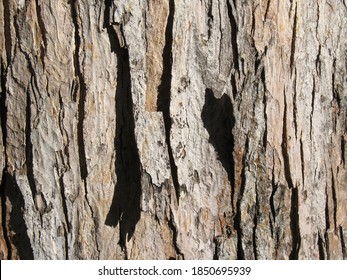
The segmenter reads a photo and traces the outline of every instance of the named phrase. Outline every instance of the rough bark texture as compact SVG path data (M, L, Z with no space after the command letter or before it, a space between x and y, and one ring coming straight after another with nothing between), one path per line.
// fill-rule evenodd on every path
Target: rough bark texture
M250 1L176 0L151 1L145 0L96 1L92 0L0 0L1 95L0 158L1 208L0 257L6 259L346 259L347 229L347 134L347 8L345 0L254 0Z

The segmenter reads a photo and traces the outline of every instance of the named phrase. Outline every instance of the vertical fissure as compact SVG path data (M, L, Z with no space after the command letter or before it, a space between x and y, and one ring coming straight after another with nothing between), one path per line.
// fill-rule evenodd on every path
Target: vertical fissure
M117 48L120 48L120 46L118 42L117 35L114 28L112 27L113 21L110 16L113 0L105 0L105 4L104 19L103 28L105 28L108 34L110 45L110 49L111 53L116 53Z
M7 182L7 170L5 169L2 176L1 184L0 188L1 200L2 221L1 219L3 234L7 249L7 259L12 259L12 251L11 242L9 236L7 221L8 211L7 212L6 199L7 201L6 189L8 185Z
M74 69L75 73L75 77L77 77L79 93L79 97L77 107L78 118L77 125L77 140L79 160L80 175L84 188L84 194L85 200L89 208L90 212L95 224L96 224L96 218L90 201L88 197L88 187L87 182L88 172L84 139L84 132L85 110L85 104L86 100L87 88L82 69L80 59L80 54L83 49L81 49L81 27L78 18L79 17L78 10L79 5L77 0L73 0L71 3L71 15L74 28L74 42L75 46L73 58ZM99 253L99 247L97 238L95 232L94 234L96 249Z
M259 202L258 193L257 189L255 190L256 194L255 209L253 220L253 233L252 237L253 241L253 247L254 259L256 260L258 259L257 246L257 230L258 222L257 218L259 215Z
M292 250L290 254L289 259L296 260L299 258L299 252L301 244L301 240L299 222L299 205L298 188L296 187L291 189L291 199L290 220L290 225L292 236Z
M266 96L267 92L265 76L265 70L263 67L261 74L261 80L264 88L263 97L263 102L264 110L263 108L264 118L264 125L263 142L263 147L266 152L267 144L267 140L268 130L267 123L268 119L267 112L267 98Z
M284 89L284 104L283 121L282 142L281 146L282 152L284 173L286 181L291 192L291 198L290 221L290 225L292 236L292 250L289 257L291 259L298 259L301 241L299 223L299 211L298 213L299 208L298 187L294 186L291 175L290 158L289 159L288 147L287 138L288 140L287 129L287 107L286 94Z
M163 114L163 117L165 129L165 135L169 158L170 165L173 184L175 189L176 193L177 202L179 202L180 190L180 186L178 178L177 170L177 166L175 162L172 149L170 137L172 124L172 120L170 114L171 85L172 75L172 59L173 25L175 9L174 0L169 0L169 14L168 16L165 34L165 45L163 51L163 71L161 79L161 83L158 88L158 92L157 107L159 112L160 110Z
M235 74L231 74L230 81L232 89L233 100L234 99L235 101L237 94L237 86L236 81Z
M68 234L67 230L64 226L64 236L65 252L65 260L69 260L69 251Z
M305 164L304 149L303 144L302 137L300 137L300 152L301 166L301 170L302 184L303 189L305 186Z
M342 251L343 259L347 259L347 254L346 245L344 237L344 234L342 226L339 227L340 232L340 236L341 246Z
M88 174L87 167L85 150L84 139L84 127L85 111L86 89L86 85L80 64L79 55L81 50L81 46L80 27L78 21L78 16L77 12L78 0L71 1L71 12L74 28L74 37L75 47L73 59L74 66L75 76L78 80L79 91L78 112L77 135L79 162L80 171L81 179L85 182Z
M290 68L291 74L293 69L294 64L296 47L296 38L297 20L297 3L295 7L294 20L293 25L292 38L291 43L290 60Z
M11 244L8 233L7 222L7 215L8 215L6 203L6 198L7 176L7 171L8 173L7 166L8 165L7 158L7 125L6 127L7 119L7 114L6 97L7 93L6 86L6 79L7 71L5 71L4 61L1 58L1 84L0 107L0 122L2 133L2 141L4 149L4 153L5 163L1 180L0 190L1 200L1 205L2 221L1 219L3 234L7 249L7 259L12 259L12 255Z
M7 128L6 124L7 120L7 115L6 96L7 92L6 87L6 82L7 70L5 70L5 67L4 62L1 58L1 80L0 109L0 123L2 131L2 141L4 146L5 156L6 154L6 150L7 132ZM5 163L6 165L6 160Z
M251 29L251 34L252 38L254 38L255 26L255 10L253 10L252 13Z
M317 245L323 247L318 249L321 250L325 253L324 247L327 251L326 252L328 253L324 254L324 258L327 258L329 254L329 249L328 245L330 244L326 244L324 243L328 240L327 233L330 228L330 216L329 197L328 184L325 184L325 207L324 211L325 217L325 227L324 238L324 242L322 239L322 244L320 245L319 244ZM318 232L319 236L317 237L321 237L320 234L322 233ZM319 255L321 256L322 254L320 253ZM325 246L322 245L324 244ZM317 241L319 242L319 240Z
M70 223L68 217L68 209L66 201L68 201L67 200L64 189L63 175L61 175L60 174L58 183L59 181L60 192L62 203L62 207L64 215L67 232L70 232Z
M46 33L47 33L44 22L43 21L41 10L41 8L38 0L35 0L35 6L38 23L40 30L43 44L41 44L40 49L40 57L41 61L43 64L44 66L44 56L46 52L47 46L47 40Z
M312 140L312 135L313 121L314 109L315 103L316 83L314 75L313 78L313 83L311 95L311 105L310 122L310 137Z
M319 41L319 35L318 37L319 31L319 25L320 15L319 17L320 13L320 8L319 1L317 1L317 6L316 15L317 15L316 19L317 17L316 22L316 36L318 43Z
M267 5L265 11L264 17L264 21L266 21L270 6L271 0L268 0L267 3Z
M110 10L112 6L112 0L105 0L104 28L106 28L109 37L111 52L114 52L117 58L117 62L116 105L115 111L116 113L116 129L114 141L115 149L115 167L117 180L111 205L105 221L106 226L117 227L119 224L119 239L118 243L124 252L126 260L128 258L127 241L129 241L133 235L141 214L141 198L142 194L141 183L141 163L135 135L135 120L134 116L131 83L130 56L124 34L121 43L113 25L115 24L117 28L122 29L122 25L110 20Z
M330 228L330 224L329 207L329 197L328 188L328 184L326 184L325 189L325 194L326 198L325 205L325 223L326 231Z
M318 242L317 242L319 253L319 259L321 260L325 260L326 258L326 256L324 248L325 246L324 247L324 242L320 235L320 233L318 233Z
M63 177L63 175L60 175L58 180L60 189L60 194L62 202L62 207L65 221L64 230L65 248L65 257L67 261L69 259L68 248L69 244L68 239L68 235L70 231L70 223L68 217L68 208L66 203L67 199L65 195Z
M345 151L346 142L344 138L344 135L342 135L341 138L341 158L343 165L344 166L345 166L345 162L346 162L345 158L346 150Z
M212 2L213 1L209 0L207 6L208 4L208 10L207 14L208 18L208 39L210 39L212 30L213 23L214 21L214 17L212 11L212 6L213 8Z
M282 138L282 142L281 146L283 159L284 171L285 178L287 182L289 188L292 189L294 188L293 182L291 176L290 157L289 159L288 147L287 138L288 140L287 131L287 104L285 90L284 93L284 103L283 122Z
M11 206L10 210L7 215L5 222L8 227L7 233L10 246L16 249L14 251L10 250L9 258L28 260L34 259L34 254L30 239L28 235L28 229L24 218L25 212L25 203L23 195L18 185L16 177L11 174L7 173L6 177L5 196Z
M219 259L218 248L219 247L217 238L215 236L213 240L214 245L213 260L217 260Z
M274 165L272 168L272 179L271 181L272 189L270 197L270 205L271 215L273 220L273 224L277 223L276 222L276 211L274 201L274 196L278 188L277 184L275 182ZM272 235L273 237L273 226L270 218L270 223Z
M241 182L240 191L237 202L236 209L236 213L234 217L234 227L237 233L237 259L241 260L245 260L245 256L242 243L243 232L242 227L242 215L241 206L242 198L244 194L246 183L246 173L245 175L246 169L245 171L246 165L246 157L248 153L249 149L249 137L247 136L245 147L245 150L242 161Z
M172 242L178 258L184 260L184 255L181 251L177 243L178 233L177 227L174 221L173 213L171 211L170 213L170 218L168 222L168 225L172 233Z
M4 10L4 26L5 46L7 62L7 66L10 65L11 61L12 53L12 43L11 28L10 26L12 21L11 20L11 11L10 6L9 6L11 1L4 0L3 2Z
M318 242L318 246L322 246L318 248L320 249L319 250L320 256L324 255L322 256L324 257L319 259L323 259L328 258L328 253L329 255L328 248L328 244L326 244L327 239L328 241L327 233L330 228L330 215L329 198L328 185L326 182L325 189L325 210L324 208L325 214L325 225L324 240L320 241L319 239ZM321 238L320 234L322 233L318 232L319 238ZM323 255L321 252L321 251L324 253ZM326 249L327 251L327 252L325 251Z
M35 180L34 169L33 147L33 146L31 138L32 136L31 121L32 123L31 108L31 91L27 89L26 94L26 125L25 130L26 140L26 149L25 147L26 155L26 156L27 177L33 200L35 199L37 193L37 189ZM33 82L33 76L31 79L31 85Z
M321 55L321 45L319 44L318 48L318 52L317 54L315 63L317 75L320 76L321 74L321 63L320 59Z
M230 21L231 27L231 43L233 54L233 65L235 70L239 73L239 64L238 41L237 43L238 27L237 22L235 17L234 12L236 13L235 3L233 3L231 4L230 0L228 0L227 3L228 16Z
M334 205L333 206L334 219L334 223L335 231L337 228L337 200L336 191L335 180L334 176L333 169L331 169L331 180L332 196Z
M333 67L332 74L332 88L333 100L335 100L337 104L338 108L341 108L341 98L339 94L338 90L335 84L335 79L336 81L335 74L337 72L336 67L336 59L334 56L333 62L332 69Z
M295 138L297 139L298 124L297 119L297 96L296 83L297 75L296 70L296 66L294 72L293 89L293 118L295 133Z
M331 260L331 252L330 241L328 232L325 232L324 237L324 241L326 253L326 258L327 260Z

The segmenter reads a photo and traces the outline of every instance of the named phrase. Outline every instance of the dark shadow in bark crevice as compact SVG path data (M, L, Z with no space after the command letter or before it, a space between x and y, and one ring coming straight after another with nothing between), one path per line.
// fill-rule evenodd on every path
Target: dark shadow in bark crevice
M141 167L139 154L135 137L135 123L133 111L133 103L131 89L131 79L129 57L129 52L127 48L121 48L119 41L112 27L108 26L108 32L112 46L111 51L115 52L117 56L117 78L116 101L116 133L115 138L116 160L115 165L117 178L117 182L112 203L108 214L105 221L105 225L116 227L119 223L120 229L120 239L119 244L125 249L126 239L130 240L135 230L136 225L140 218L140 201L142 192L141 187ZM109 11L111 1L106 1L105 21L109 19L106 15Z
M298 260L299 258L299 254L301 243L301 237L299 223L299 200L298 189L297 187L290 189L292 190L291 199L290 220L290 225L292 236L292 250L289 257L290 260Z
M228 175L229 181L232 187L234 184L234 162L233 158L234 140L232 135L232 131L235 121L233 113L233 109L230 97L224 94L220 99L215 98L212 90L207 88L205 92L205 104L204 104L201 116L205 127L209 134L209 141L213 146L217 154L219 159Z
M1 192L3 197L8 199L11 205L11 212L9 212L8 233L11 233L9 237L10 243L16 248L19 259L24 260L33 260L34 258L33 251L29 237L27 231L27 227L23 216L24 212L25 204L23 196L17 184L15 177L11 176L10 174L6 173L3 179ZM3 204L5 202L5 198L3 201ZM7 227L4 224L3 227Z
M163 59L163 70L161 78L161 82L158 88L158 92L157 105L158 111L163 112L163 119L165 128L165 132L166 144L168 148L168 152L169 160L171 171L172 179L176 194L177 201L179 202L180 188L178 177L178 173L177 166L174 159L170 138L171 129L172 125L172 121L170 113L171 93L172 71L172 55L173 29L174 15L175 9L173 0L169 0L169 12L165 34L165 44L162 57Z
M205 127L209 134L209 141L212 145L217 153L218 159L227 173L231 188L231 201L234 200L235 191L234 187L235 181L234 160L233 156L234 144L234 140L232 132L235 122L235 116L234 118L233 108L230 97L224 94L221 98L216 98L212 90L207 88L205 92L205 103L203 107L201 116ZM234 227L237 232L238 238L237 251L238 259L244 259L244 255L241 237L242 237L241 216L240 206L241 200L238 198L236 214L234 218ZM241 198L244 191L245 179L244 170L242 170L242 178L240 194ZM243 166L245 166L245 162L243 162ZM248 149L246 146L246 152Z

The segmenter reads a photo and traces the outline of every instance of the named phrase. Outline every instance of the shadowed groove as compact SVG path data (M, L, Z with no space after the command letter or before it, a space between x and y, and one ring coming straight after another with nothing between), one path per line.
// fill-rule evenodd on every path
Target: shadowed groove
M161 83L158 88L157 109L163 113L163 117L165 129L166 144L168 148L168 152L170 165L173 184L176 192L176 198L179 203L180 185L178 180L177 167L174 158L170 138L170 134L171 130L172 122L170 114L171 84L172 74L172 47L173 35L172 35L174 15L174 1L170 0L169 5L169 12L166 29L165 36L165 45L163 51L163 70L161 79Z
M121 47L117 36L112 26L109 26L109 11L112 1L105 1L105 20L104 25L107 29L111 46L111 51L116 53L117 59L117 78L116 101L116 129L115 142L116 158L115 165L117 181L111 206L107 215L105 222L106 225L115 227L119 224L120 236L119 245L126 251L126 240L130 240L135 230L136 225L140 218L140 201L142 192L141 187L141 165L135 135L135 123L133 111L133 104L131 88L131 77L129 57L129 49Z

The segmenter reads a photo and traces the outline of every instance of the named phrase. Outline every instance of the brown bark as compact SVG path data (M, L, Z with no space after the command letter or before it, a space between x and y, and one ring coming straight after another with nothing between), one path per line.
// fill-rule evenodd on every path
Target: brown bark
M1 0L0 5L0 48L1 52L0 143L0 259L342 259L346 259L347 226L346 119L347 97L347 7L345 1L257 0L250 1L174 0L157 1L141 0L103 1L81 0L31 0L21 1Z

